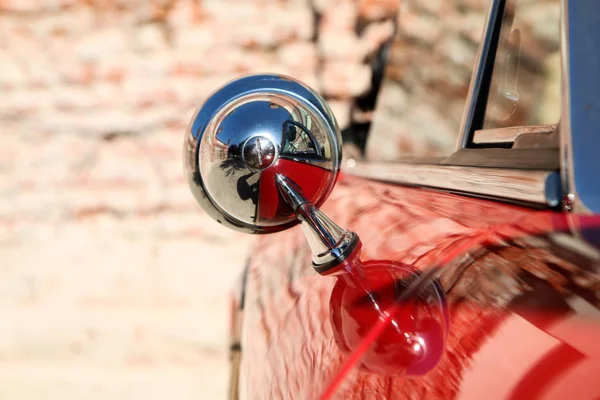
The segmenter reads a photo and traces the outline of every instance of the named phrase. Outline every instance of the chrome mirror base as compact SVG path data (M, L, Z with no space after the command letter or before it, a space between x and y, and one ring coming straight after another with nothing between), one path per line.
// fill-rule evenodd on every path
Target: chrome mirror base
M356 248L359 242L358 236L354 233L337 225L303 196L299 187L285 176L277 174L275 180L281 195L294 211L301 224L302 229L311 249L313 266L319 273L323 273L343 262Z

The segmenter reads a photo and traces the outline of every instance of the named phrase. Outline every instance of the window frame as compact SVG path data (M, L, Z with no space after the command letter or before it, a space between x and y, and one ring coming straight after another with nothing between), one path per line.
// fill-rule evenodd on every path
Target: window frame
M562 0L561 10L562 113L559 126L560 132L560 152L562 187L564 195L564 210L589 214L600 213L600 159L597 153L597 147L600 142L600 80L596 79L600 62L600 43L597 39L600 35L600 13L596 0Z
M475 132L482 127L490 81L506 0L491 0L482 40L479 48L462 119L455 153L445 159L428 160L412 157L393 163L367 163L348 160L343 169L350 174L406 185L423 187L520 204L534 207L561 209L568 212L600 214L600 159L597 148L600 143L600 80L596 78L600 64L600 27L600 11L597 6L597 0L561 0L560 31L561 78L561 110L558 124L553 131L558 140L557 157L549 148L473 148L468 146ZM518 192L533 186L536 195L523 195ZM425 171L418 173L424 164L433 167ZM475 178L479 185L471 184ZM500 175L506 179L497 179Z
M600 133L589 110L600 110L600 80L590 81L589 77L594 77L600 64L600 42L588 39L592 37L600 37L600 12L594 4L594 0L561 0L560 31L561 73L561 112L557 126L521 127L508 128L503 134L518 139L524 129L532 128L530 133L554 135L551 147L546 144L526 146L507 145L503 148L501 140L493 148L478 145L476 135L482 129L506 0L491 0L482 38L477 55L462 118L455 152L447 158L432 161L411 157L392 163L357 162L350 159L344 168L350 174L402 184L436 189L509 202L540 208L551 208L585 212L600 212L600 180L596 177L600 170L600 159L594 152L594 146L590 146L591 135L597 134L595 143L600 143ZM534 188L535 194L527 190L524 181ZM586 118L579 118L584 110L588 110ZM473 179L477 179L478 185L471 184ZM520 189L529 194L519 194Z
M465 104L464 112L459 130L456 151L467 148L472 141L474 135L477 130L482 130L495 60L497 48L499 44L501 30L504 11L506 4L506 0L491 0L482 38L476 58L476 62L473 71L468 94Z
M530 125L522 125L500 128L484 129L485 118L493 76L497 52L500 45L500 36L502 28L504 13L508 0L492 0L479 52L477 56L477 62L473 74L460 129L460 135L457 145L457 151L463 148L493 147L510 149L516 146L519 136L532 134L538 136L531 148L537 148L541 147L558 149L559 145L558 136L558 124ZM557 150L556 159L557 166L559 161L559 155ZM563 1L560 1L561 5L561 16ZM561 33L563 23L561 19ZM560 99L564 98L563 92ZM512 167L508 163L506 167ZM526 147L521 144L520 148Z

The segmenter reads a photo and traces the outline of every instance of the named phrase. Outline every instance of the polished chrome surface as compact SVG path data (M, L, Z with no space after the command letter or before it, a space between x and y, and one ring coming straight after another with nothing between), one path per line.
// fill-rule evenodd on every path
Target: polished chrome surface
M299 210L298 217L302 222L301 226L311 248L313 265L316 267L318 272L324 272L340 262L347 258L356 245L358 237L355 233L341 228L337 225L322 212L309 203L305 203Z
M344 171L353 175L392 182L418 186L424 186L480 196L533 204L548 207L556 207L560 202L560 183L558 171L519 170L515 169L466 167L412 164L360 163L354 163L353 167L345 167Z
M566 194L565 208L574 212L587 213L600 213L600 179L598 175L600 168L600 157L598 157L598 143L600 143L600 82L597 78L600 65L600 43L597 39L600 34L600 13L597 0L563 0L562 5L562 36L561 40L563 88L563 114L561 120L561 159L563 170L563 183Z
M308 200L302 196L302 191L297 185L282 174L277 174L275 178L276 182L279 192L288 205L290 205L295 213L297 212L299 207L308 202Z
M502 143L514 143L519 136L529 134L552 134L555 130L554 126L550 125L543 125L539 126L523 126L504 128L495 129L475 130L473 138L473 143L476 144Z
M232 228L252 233L266 233L282 230L298 222L292 209L280 199L275 184L275 175L280 172L302 186L302 191L309 201L318 206L326 199L334 185L339 169L341 154L341 138L333 113L322 98L312 90L294 79L278 75L252 75L232 81L214 93L194 115L187 131L184 149L184 166L187 180L197 201L217 221Z
M357 244L358 238L356 234L340 227L319 210L311 203L303 197L301 190L296 184L281 174L276 175L276 182L279 190L282 196L285 200L294 210L298 219L300 220L302 229L311 249L313 264L320 273L328 270L327 266L338 263L344 260L354 248Z
M244 143L241 154L243 160L249 168L259 171L267 168L272 165L276 159L277 149L274 144L269 138L262 136L257 136L249 139Z

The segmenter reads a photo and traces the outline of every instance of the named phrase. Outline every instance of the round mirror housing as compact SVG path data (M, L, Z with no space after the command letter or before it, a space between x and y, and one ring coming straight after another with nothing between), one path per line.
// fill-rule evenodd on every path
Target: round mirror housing
M195 114L186 132L184 147L184 167L187 181L195 198L207 213L219 222L232 228L251 233L268 233L282 230L298 223L294 210L280 195L276 181L276 175L283 175L295 183L306 199L318 207L325 201L334 186L341 164L341 137L334 116L326 102L314 91L294 79L279 75L251 75L230 82L212 94Z

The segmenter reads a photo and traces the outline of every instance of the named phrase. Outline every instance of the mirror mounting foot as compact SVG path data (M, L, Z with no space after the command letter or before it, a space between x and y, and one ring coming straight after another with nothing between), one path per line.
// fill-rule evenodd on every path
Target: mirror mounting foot
M357 234L341 227L336 224L303 196L300 187L282 174L277 174L275 178L276 184L281 195L286 202L294 211L301 224L302 229L311 249L313 266L319 273L324 273L335 267L348 258L356 248L359 243L359 239Z

